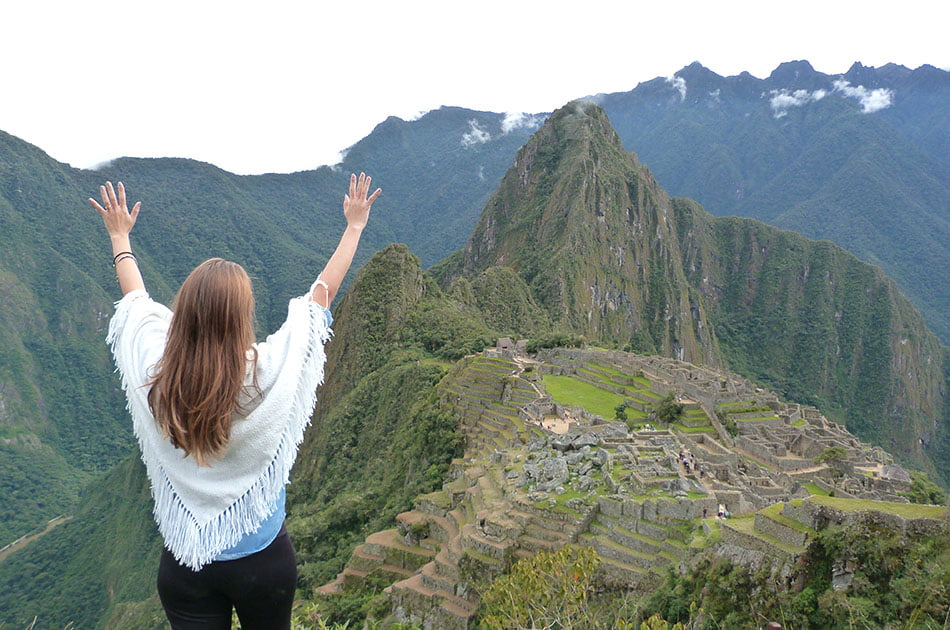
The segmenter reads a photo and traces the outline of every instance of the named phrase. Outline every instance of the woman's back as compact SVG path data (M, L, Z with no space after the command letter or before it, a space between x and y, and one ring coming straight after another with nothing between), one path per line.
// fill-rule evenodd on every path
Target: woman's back
M102 217L113 245L113 263L124 297L117 303L108 334L151 485L155 518L166 546L159 564L159 594L173 628L230 628L232 606L236 608L244 628L289 628L296 575L295 552L283 526L286 483L316 401L316 387L323 381L324 345L331 337L329 307L351 263L372 204L381 191L369 195L370 177L352 175L343 206L348 225L336 250L306 295L290 300L286 322L263 343L253 344L253 296L246 273L237 264L213 258L194 270L175 299L175 312L149 299L129 238L141 204L127 210L124 187L100 186L103 204L89 200Z

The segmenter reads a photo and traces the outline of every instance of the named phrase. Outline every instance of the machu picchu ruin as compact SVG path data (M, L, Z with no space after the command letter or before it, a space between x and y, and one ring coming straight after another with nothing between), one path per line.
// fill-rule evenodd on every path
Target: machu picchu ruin
M370 576L385 580L394 618L427 628L466 629L478 606L480 590L520 559L573 543L592 547L600 557L599 574L606 585L645 589L661 580L668 567L680 567L696 552L710 549L739 563L771 566L784 578L819 526L830 519L847 520L849 513L879 508L906 527L947 529L947 507L900 513L911 478L883 449L867 445L812 407L789 402L737 375L672 359L606 350L554 348L527 355L524 343L502 338L496 346L458 361L438 385L441 405L456 415L466 439L464 457L454 460L443 489L417 497L411 510L398 515L394 528L373 534L357 547L337 579L317 590L327 596L355 587ZM676 401L677 413L665 422L656 411L664 399ZM841 455L836 462L815 463L828 448Z

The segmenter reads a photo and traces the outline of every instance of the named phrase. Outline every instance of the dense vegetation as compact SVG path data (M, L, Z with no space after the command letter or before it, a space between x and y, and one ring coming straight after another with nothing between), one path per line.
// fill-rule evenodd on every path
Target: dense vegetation
M695 610L701 610L701 628L758 628L768 621L776 621L786 628L878 628L891 627L942 628L947 614L946 604L950 595L950 540L945 536L910 538L867 521L853 526L831 526L821 531L809 547L805 560L788 581L772 574L767 565L755 573L721 558L705 557L682 576L670 571L664 585L643 604L643 610L658 612L670 621L687 621ZM833 572L846 568L854 573L849 589L836 589L832 583ZM788 587L797 583L804 588Z
M12 541L24 534L42 526L51 518L69 513L73 507L80 490L88 481L88 476L66 463L61 456L48 447L26 448L0 444L0 459L3 463L3 473L0 477L0 541Z
M0 565L0 624L7 623L17 628L25 627L36 615L38 628L64 627L70 621L80 628L102 627L112 603L144 600L153 594L161 542L151 514L151 502L144 468L136 452L86 489L74 518L50 531L39 540L11 556Z

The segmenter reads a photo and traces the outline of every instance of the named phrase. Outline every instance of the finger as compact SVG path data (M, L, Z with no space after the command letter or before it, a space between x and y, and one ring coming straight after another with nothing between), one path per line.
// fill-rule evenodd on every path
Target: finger
M141 202L136 202L131 212L131 219L133 224L135 223L141 207Z
M93 207L102 215L104 216L106 213L105 209L98 203L93 199L91 197L87 199Z
M105 186L103 185L99 187L101 196L103 203L103 208L109 208L110 204L108 194Z
M107 181L106 185L110 203L117 206L118 202L115 191L113 187L112 183Z
M126 208L126 195L124 186L122 182L118 182L117 186L118 188L118 201L121 208Z
M369 191L369 187L371 182L371 177L367 176L364 174L361 193L362 193L362 198L365 199Z
M368 199L368 202L371 204L378 198L381 193L381 188L377 188L373 193Z
M345 193L343 204L343 208L345 212L348 208L350 204L351 199L349 195Z
M349 190L349 195L351 198L356 196L356 189L357 179L355 174L351 174Z

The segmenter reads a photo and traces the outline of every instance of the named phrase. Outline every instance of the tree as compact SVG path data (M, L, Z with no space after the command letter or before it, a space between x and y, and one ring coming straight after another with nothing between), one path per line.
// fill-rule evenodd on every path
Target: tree
M625 403L621 403L614 408L615 412L615 418L622 421L627 421L628 417L625 411L629 406Z
M670 424L678 420L683 414L684 410L684 406L676 401L675 392L671 392L658 403L655 409L658 421Z
M820 464L824 464L828 466L832 474L833 485L836 487L837 481L841 479L846 472L849 455L847 450L841 446L827 447L819 455L814 458L815 463Z
M480 612L482 627L490 629L555 627L560 628L573 628L588 627L590 611L588 600L594 587L593 578L600 559L591 547L567 545L556 552L542 552L517 562L509 573L496 579L482 596Z
M943 505L947 505L947 494L942 488L932 481L926 473L919 471L911 471L911 476L913 480L910 491L900 494L913 503L924 504Z

